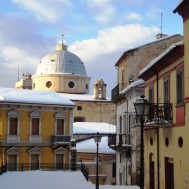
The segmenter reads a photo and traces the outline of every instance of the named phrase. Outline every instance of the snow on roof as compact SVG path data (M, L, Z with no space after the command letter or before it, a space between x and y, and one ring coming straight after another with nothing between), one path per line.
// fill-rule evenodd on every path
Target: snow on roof
M152 41L142 45L132 48L131 48L124 52L117 62L116 63L115 65L117 65L120 60L124 55L125 54L132 51L143 47L151 44L165 40L173 37L180 36L182 35L179 34L171 34L173 35L169 35L165 37L158 39Z
M143 84L146 82L144 80L140 79L136 81L127 86L127 87L120 92L120 94L123 94L127 92L133 88L138 86L139 85Z
M61 93L61 95L65 98L72 100L76 100L77 102L77 100L82 101L94 101L107 102L111 102L111 100L109 98L105 99L94 99L94 96L93 95L85 94L73 94Z
M75 188L80 189L94 189L95 185L90 182L87 182L85 178L81 172L79 171L74 171L76 172L70 171L29 171L21 172L18 171L14 172L7 172L0 176L0 180L1 186L2 189L40 189L47 189L58 188L73 189ZM139 189L139 187L137 186L127 186L105 185L101 185L100 184L99 189Z
M116 133L116 127L117 126L106 123L92 122L91 122L74 122L73 125L73 134L90 133L98 133L96 132L103 133Z
M175 48L178 46L183 45L183 41L181 41L172 45L161 54L157 57L151 61L150 61L148 65L142 69L139 73L139 77L148 70L152 67L160 60L169 53Z
M38 91L22 89L6 88L0 88L0 102L10 102L19 103L38 104L57 105L74 106L75 104L71 101L66 98L62 97L59 93L47 91Z
M90 139L80 142L79 141L76 145L77 152L90 153L96 153L97 147L96 148L96 144L93 137L92 139ZM99 144L99 153L110 154L114 154L115 152L115 151L111 149L108 145L108 137L103 137L102 136L101 141Z

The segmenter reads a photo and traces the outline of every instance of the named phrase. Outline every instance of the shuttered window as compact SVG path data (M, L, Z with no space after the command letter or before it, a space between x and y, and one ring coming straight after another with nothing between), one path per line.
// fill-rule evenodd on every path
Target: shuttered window
M18 122L18 118L10 118L10 128L9 135L17 135Z
M183 74L181 71L177 73L177 104L179 104L183 103Z
M32 132L31 130L32 135L39 135L39 119L37 118L32 118Z

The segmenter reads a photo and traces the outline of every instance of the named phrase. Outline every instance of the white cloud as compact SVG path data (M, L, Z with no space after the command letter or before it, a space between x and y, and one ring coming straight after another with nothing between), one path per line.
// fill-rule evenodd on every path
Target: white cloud
M94 20L98 23L101 24L105 24L109 22L115 14L116 10L111 2L111 0L93 0L87 1L89 0L83 0L83 1L86 5L89 10L90 14L93 15Z
M135 21L139 22L143 19L142 18L141 14L134 12L128 12L128 14L127 12L125 16L127 20L131 21Z
M27 10L29 10L33 12L36 17L43 20L44 19L51 22L55 21L67 11L72 5L72 3L68 0L28 0L30 1L22 0L12 0L13 3L16 3L22 6Z
M155 35L159 32L159 29L154 27L147 27L137 24L130 24L132 25L127 25L114 27L105 29L98 32L98 35L96 39L92 39L81 41L76 41L70 48L72 52L74 52L85 59L85 61L90 61L96 58L97 56L102 55L106 55L113 52L118 51L122 49L126 50L127 49L138 45L146 42L150 39L155 39Z

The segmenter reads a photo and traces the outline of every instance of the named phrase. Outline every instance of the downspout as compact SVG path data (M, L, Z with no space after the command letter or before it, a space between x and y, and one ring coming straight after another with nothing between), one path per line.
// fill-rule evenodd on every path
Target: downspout
M157 126L156 130L157 128L157 163L158 177L158 189L159 189L160 183L160 178L159 163L159 129ZM157 86L157 116L159 120L158 104L159 96L159 75L157 72L156 76L157 76L156 86L157 84L156 88Z
M157 174L158 178L158 189L159 189L160 185L160 178L159 163L159 154L160 156L159 151L160 151L159 148L159 129L157 126L156 130L157 136L157 168L158 176ZM159 119L158 104L159 104L158 99L159 101L159 73L153 70L153 71L156 75L156 89L157 87L156 91L157 90L156 100L156 104L157 108L156 106L157 118Z

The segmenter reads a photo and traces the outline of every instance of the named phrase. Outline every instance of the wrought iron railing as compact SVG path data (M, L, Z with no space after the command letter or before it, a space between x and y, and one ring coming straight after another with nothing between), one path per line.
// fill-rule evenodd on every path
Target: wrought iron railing
M57 143L61 142L65 143L69 143L71 139L71 136L65 135L61 136L52 136L52 143Z
M19 164L7 164L0 167L0 173L6 172L7 170L10 171L20 171L37 170L45 170L49 171L62 170L71 170L71 165L69 164L63 164L57 163L59 164L53 163L21 163ZM77 165L76 169L80 169L80 165Z
M174 120L173 119L172 104L170 103L161 103L157 104L151 104L148 117L147 118L146 122L150 122L165 123L170 123Z

